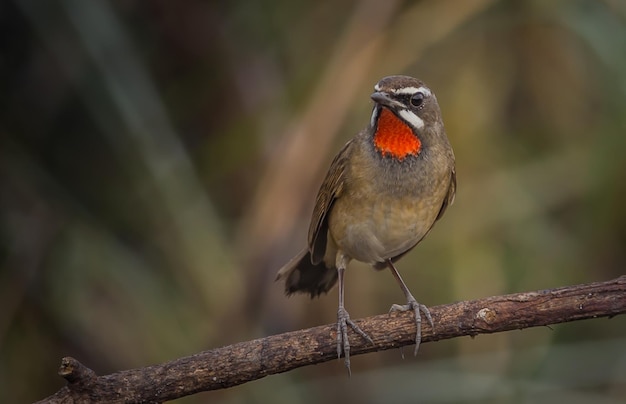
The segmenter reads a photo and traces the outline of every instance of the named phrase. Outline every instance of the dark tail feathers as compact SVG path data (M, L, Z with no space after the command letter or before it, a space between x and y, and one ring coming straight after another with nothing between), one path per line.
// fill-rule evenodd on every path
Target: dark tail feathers
M285 292L288 296L294 293L305 293L310 294L311 298L316 297L323 293L327 293L337 282L337 271L334 267L328 269L323 261L316 265L311 263L311 256L306 248L279 270L276 279L277 280L285 279Z

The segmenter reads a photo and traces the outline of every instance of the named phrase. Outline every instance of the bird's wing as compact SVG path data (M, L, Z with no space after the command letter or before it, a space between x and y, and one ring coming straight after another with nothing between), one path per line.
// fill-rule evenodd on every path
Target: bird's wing
M443 215L448 206L452 205L454 201L456 192L456 188L457 184L456 179L456 171L454 166L452 167L450 182L447 195L443 202L443 203L435 221L439 220Z
M323 260L326 248L328 232L328 215L335 200L340 197L344 189L345 179L345 173L349 151L353 142L351 139L341 150L336 156L332 162L328 172L318 192L309 229L308 240L308 244L311 255L311 260L313 264L317 264Z

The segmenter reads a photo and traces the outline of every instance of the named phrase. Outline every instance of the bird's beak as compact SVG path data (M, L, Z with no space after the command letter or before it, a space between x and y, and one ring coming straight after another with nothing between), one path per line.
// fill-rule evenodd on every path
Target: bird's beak
M375 92L371 95L371 99L377 103L383 106L394 109L400 107L402 107L402 104L392 98L387 94L389 93L381 92Z

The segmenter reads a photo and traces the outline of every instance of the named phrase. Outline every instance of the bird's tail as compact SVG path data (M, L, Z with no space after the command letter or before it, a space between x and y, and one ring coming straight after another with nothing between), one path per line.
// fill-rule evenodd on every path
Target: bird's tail
M335 267L328 268L323 261L318 264L312 264L310 252L306 248L296 256L279 270L277 274L276 281L285 279L285 292L288 296L294 293L305 293L310 294L311 298L316 297L323 293L327 293L337 282L337 271Z

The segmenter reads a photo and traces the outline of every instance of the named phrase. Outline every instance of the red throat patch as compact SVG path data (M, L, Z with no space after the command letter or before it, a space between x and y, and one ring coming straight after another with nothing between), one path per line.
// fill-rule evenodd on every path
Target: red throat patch
M389 155L402 161L407 155L417 155L421 148L421 143L417 136L413 133L412 129L387 108L382 108L378 117L377 129L374 138L374 144L384 157Z

